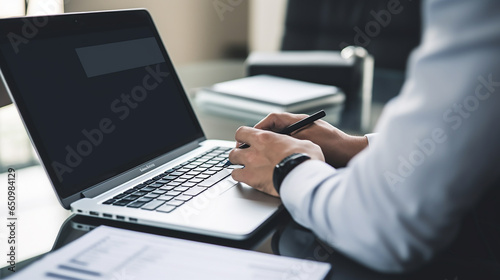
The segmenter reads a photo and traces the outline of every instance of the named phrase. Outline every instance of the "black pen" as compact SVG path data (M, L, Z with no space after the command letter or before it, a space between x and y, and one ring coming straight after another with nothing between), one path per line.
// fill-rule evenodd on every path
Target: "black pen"
M308 125L313 123L315 121L326 116L326 114L323 109L299 121L288 126L281 131L280 131L276 133L289 135L293 132ZM237 148L242 149L244 149L250 147L248 144L244 143ZM224 167L231 165L231 162L228 160L224 165Z

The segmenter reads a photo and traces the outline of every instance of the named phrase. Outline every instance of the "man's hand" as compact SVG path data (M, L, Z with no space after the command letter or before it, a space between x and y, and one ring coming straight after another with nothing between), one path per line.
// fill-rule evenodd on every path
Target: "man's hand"
M278 163L286 157L294 153L306 153L313 159L325 161L320 147L308 140L301 140L285 135L283 135L268 131L249 127L240 127L237 131L235 137L238 143L246 143L251 147L244 149L235 148L229 155L229 160L234 164L244 165L244 169L233 169L232 176L234 180L245 183L261 191L274 196L279 196L274 188L272 180L274 168Z
M308 140L320 146L327 163L337 168L346 166L350 159L366 147L368 144L366 137L352 136L345 133L326 122L321 120L317 120L312 124L291 134L297 139ZM255 128L277 132L294 123L308 116L301 114L279 113L272 113L265 118L255 126Z

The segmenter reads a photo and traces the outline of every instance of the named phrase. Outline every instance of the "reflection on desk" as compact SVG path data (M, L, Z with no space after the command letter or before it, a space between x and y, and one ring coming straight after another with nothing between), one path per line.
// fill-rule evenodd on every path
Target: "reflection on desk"
M75 215L68 218L61 227L59 233L52 250L55 250L82 236L99 225L103 225L166 236L215 244L224 246L244 249L280 255L302 259L306 259L331 263L332 270L326 279L372 279L376 280L389 279L434 279L438 280L491 279L500 279L500 265L485 261L473 261L453 256L453 248L434 261L418 270L410 273L399 275L391 275L376 272L364 267L333 249L317 238L313 233L294 222L289 215L285 214L273 220L258 231L252 238L242 241L229 240L192 234L152 227L90 217ZM19 270L37 259L35 258L18 264ZM0 273L2 277L9 275L5 268Z

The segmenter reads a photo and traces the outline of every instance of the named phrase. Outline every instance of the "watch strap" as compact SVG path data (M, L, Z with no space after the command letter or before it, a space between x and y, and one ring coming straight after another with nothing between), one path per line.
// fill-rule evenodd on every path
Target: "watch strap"
M275 166L273 174L273 183L274 187L278 194L280 193L281 184L286 176L296 167L300 164L307 160L311 159L311 157L304 153L295 153L286 157L279 163Z

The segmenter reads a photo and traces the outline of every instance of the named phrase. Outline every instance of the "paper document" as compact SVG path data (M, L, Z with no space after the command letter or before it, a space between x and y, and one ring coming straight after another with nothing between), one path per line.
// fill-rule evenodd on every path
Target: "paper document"
M329 264L261 253L166 237L103 226L100 226L79 239L48 255L34 264L15 274L11 279L61 279L84 280L104 279L119 280L162 279L256 279L262 280L271 279L323 279L331 268Z

